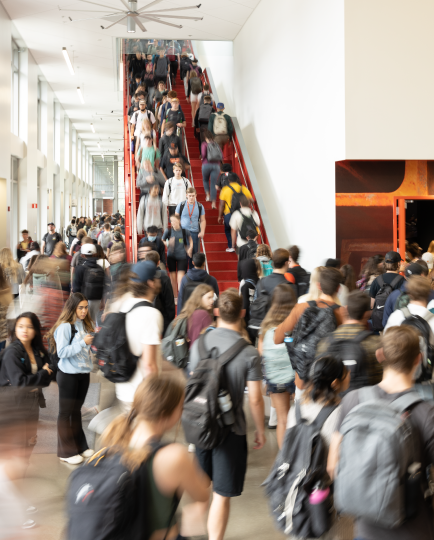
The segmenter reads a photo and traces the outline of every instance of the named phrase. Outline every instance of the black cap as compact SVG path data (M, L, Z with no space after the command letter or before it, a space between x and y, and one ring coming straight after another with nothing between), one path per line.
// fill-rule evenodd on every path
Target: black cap
M388 263L394 263L401 262L402 260L400 254L394 251L389 251L385 256L385 262Z
M50 222L50 224L49 222L47 226L53 225L54 226L56 225L52 222Z
M340 260L338 259L330 258L326 260L325 267L339 268L340 264Z
M413 275L421 275L426 272L426 268L425 268L421 265L417 263L410 263L405 270L405 275L407 278Z

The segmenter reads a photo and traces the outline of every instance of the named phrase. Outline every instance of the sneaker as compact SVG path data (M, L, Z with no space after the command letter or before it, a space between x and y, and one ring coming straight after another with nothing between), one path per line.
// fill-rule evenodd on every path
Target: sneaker
M235 252L235 249L233 248L228 248L227 247L226 252Z
M72 465L76 465L81 464L84 460L84 458L80 455L76 455L68 458L60 458L60 461L62 461Z
M26 509L26 513L29 514L33 514L37 512L37 508L34 506L28 506Z
M91 449L87 449L87 450L81 453L80 455L84 458L88 458L95 454L95 450Z
M188 452L191 453L195 453L196 448L194 444L189 444L188 448Z
M210 197L209 193L206 193L206 201L209 202L210 201Z
M174 302L176 306L177 304L177 300L179 299L175 298L174 297Z
M34 527L35 527L36 523L34 520L26 520L22 526L22 529L30 529Z

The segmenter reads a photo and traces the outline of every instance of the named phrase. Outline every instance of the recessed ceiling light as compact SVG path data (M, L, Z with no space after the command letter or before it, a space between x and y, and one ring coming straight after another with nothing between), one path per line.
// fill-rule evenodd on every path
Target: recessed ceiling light
M83 104L85 103L83 95L80 87L77 87L77 91L81 102Z
M75 74L74 69L72 64L67 50L66 47L63 47L62 50L63 55L65 59L67 65L69 69L71 74L73 75Z

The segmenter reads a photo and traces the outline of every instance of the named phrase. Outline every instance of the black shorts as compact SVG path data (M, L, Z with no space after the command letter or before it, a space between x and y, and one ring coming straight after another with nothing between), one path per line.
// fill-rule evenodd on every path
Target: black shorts
M168 205L169 218L176 213L176 210L177 206L170 205L169 207Z
M213 491L219 495L225 497L236 497L242 495L247 466L247 437L230 433L221 445L212 450L203 450L196 447L196 453L200 466L213 482Z
M168 256L167 259L167 264L170 272L182 271L186 272L188 268L188 265L187 258L178 260L174 257Z

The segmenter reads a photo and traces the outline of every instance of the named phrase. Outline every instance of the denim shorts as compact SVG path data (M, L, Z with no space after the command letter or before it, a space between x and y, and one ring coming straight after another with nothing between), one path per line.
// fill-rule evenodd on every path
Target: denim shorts
M272 383L267 380L266 379L267 387L267 395L271 394L269 393L275 394L282 393L286 392L290 394L294 394L295 392L295 384L294 380L287 383Z

